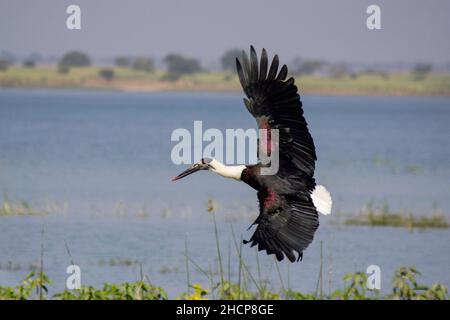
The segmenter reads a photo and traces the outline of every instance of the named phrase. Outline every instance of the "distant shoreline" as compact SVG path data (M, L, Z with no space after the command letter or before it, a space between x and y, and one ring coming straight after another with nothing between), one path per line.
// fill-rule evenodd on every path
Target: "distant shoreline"
M101 67L72 68L67 74L59 74L55 66L35 67L37 68L12 67L4 71L0 71L0 88L47 89L75 89L102 90L126 92L240 92L241 88L237 76L221 72L207 72L182 76L176 81L163 80L165 73L159 70L150 73L124 68L108 68L114 70L114 76L109 80L102 78L99 74ZM314 95L386 96L450 96L450 74L429 74L424 79L416 80L409 74L403 73L387 74L365 74L346 76L339 78L312 76L306 76L296 77L296 82L301 94Z

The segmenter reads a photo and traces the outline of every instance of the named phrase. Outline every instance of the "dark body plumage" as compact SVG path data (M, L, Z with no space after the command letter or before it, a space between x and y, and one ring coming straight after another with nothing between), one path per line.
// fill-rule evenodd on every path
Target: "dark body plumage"
M244 103L249 111L256 119L259 128L268 130L268 140L266 144L270 145L271 130L279 129L279 171L274 175L260 175L261 164L249 166L241 173L241 180L257 190L260 213L254 223L258 226L249 241L245 241L253 246L258 244L258 250L266 250L268 254L275 254L280 262L285 256L292 262L301 259L303 252L312 241L319 224L317 211L311 198L311 193L315 187L314 173L316 156L314 144L303 115L302 104L293 78L286 79L288 70L284 64L278 73L279 60L276 54L269 68L266 50L263 49L259 64L255 50L251 47L250 58L243 52L242 63L236 58L237 70L242 87L248 99L244 99Z

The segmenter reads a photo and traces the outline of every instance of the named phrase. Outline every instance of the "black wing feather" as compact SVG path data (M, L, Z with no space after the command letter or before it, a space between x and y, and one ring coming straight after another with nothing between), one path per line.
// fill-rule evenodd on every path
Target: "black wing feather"
M250 70L251 74L250 81L253 82L258 81L259 76L258 71L258 61L256 53L252 45L251 47L251 54L250 52L251 57L250 61L251 65Z
M286 79L287 74L288 70L286 65L283 65L276 79L276 81L282 81ZM287 88L289 88L288 84L286 87Z
M275 55L272 61L269 71L269 73L266 80L269 81L274 80L276 76L278 69L279 62L278 55Z
M260 69L259 80L261 81L266 79L267 73L268 62L267 53L265 49L262 50L260 65Z

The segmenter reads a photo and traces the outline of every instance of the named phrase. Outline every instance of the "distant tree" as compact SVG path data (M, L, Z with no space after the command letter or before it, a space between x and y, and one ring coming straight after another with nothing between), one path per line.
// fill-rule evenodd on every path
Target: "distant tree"
M28 59L23 62L23 66L26 68L34 68L35 66L35 61L30 59Z
M126 67L130 65L130 59L126 57L120 56L122 57L117 57L115 60L115 65L121 67Z
M346 65L344 64L335 64L330 67L329 72L332 77L337 79L342 78L346 75L348 74L348 69Z
M66 65L60 64L58 64L58 72L62 74L66 74L69 73L70 69L70 67Z
M89 57L89 56L84 53L77 51L72 51L67 53L60 59L59 64L59 65L63 66L72 67L82 67L91 65L91 61Z
M26 59L27 60L31 60L35 62L35 64L36 64L43 61L44 59L42 55L38 53L33 53L29 55Z
M148 72L152 72L154 69L154 65L153 60L149 58L140 57L138 58L137 58L133 61L132 66L133 69Z
M415 80L422 80L430 73L432 69L432 64L420 63L416 65L415 65L413 69L412 68L412 73Z
M234 71L236 67L236 57L241 57L242 53L242 50L236 49L231 49L224 53L220 59L221 65L223 70L228 71Z
M113 79L115 75L114 70L109 68L104 68L99 70L99 76L104 79L109 81Z
M168 54L164 59L164 61L167 65L168 72L171 73L180 75L185 74L192 74L201 71L202 69L199 62L196 59L184 57L178 54Z
M292 63L292 71L294 74L303 75L310 75L315 73L319 71L325 67L327 63L323 60L309 59L304 59L299 57L295 57Z
M0 71L6 71L9 67L11 65L10 61L9 61L5 59L0 59Z

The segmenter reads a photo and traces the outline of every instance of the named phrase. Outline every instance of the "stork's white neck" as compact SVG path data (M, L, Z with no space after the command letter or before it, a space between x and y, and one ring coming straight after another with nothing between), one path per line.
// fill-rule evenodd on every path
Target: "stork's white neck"
M245 165L232 166L228 166L214 159L210 162L210 164L213 168L209 169L212 171L224 177L240 180L242 172L246 167Z

